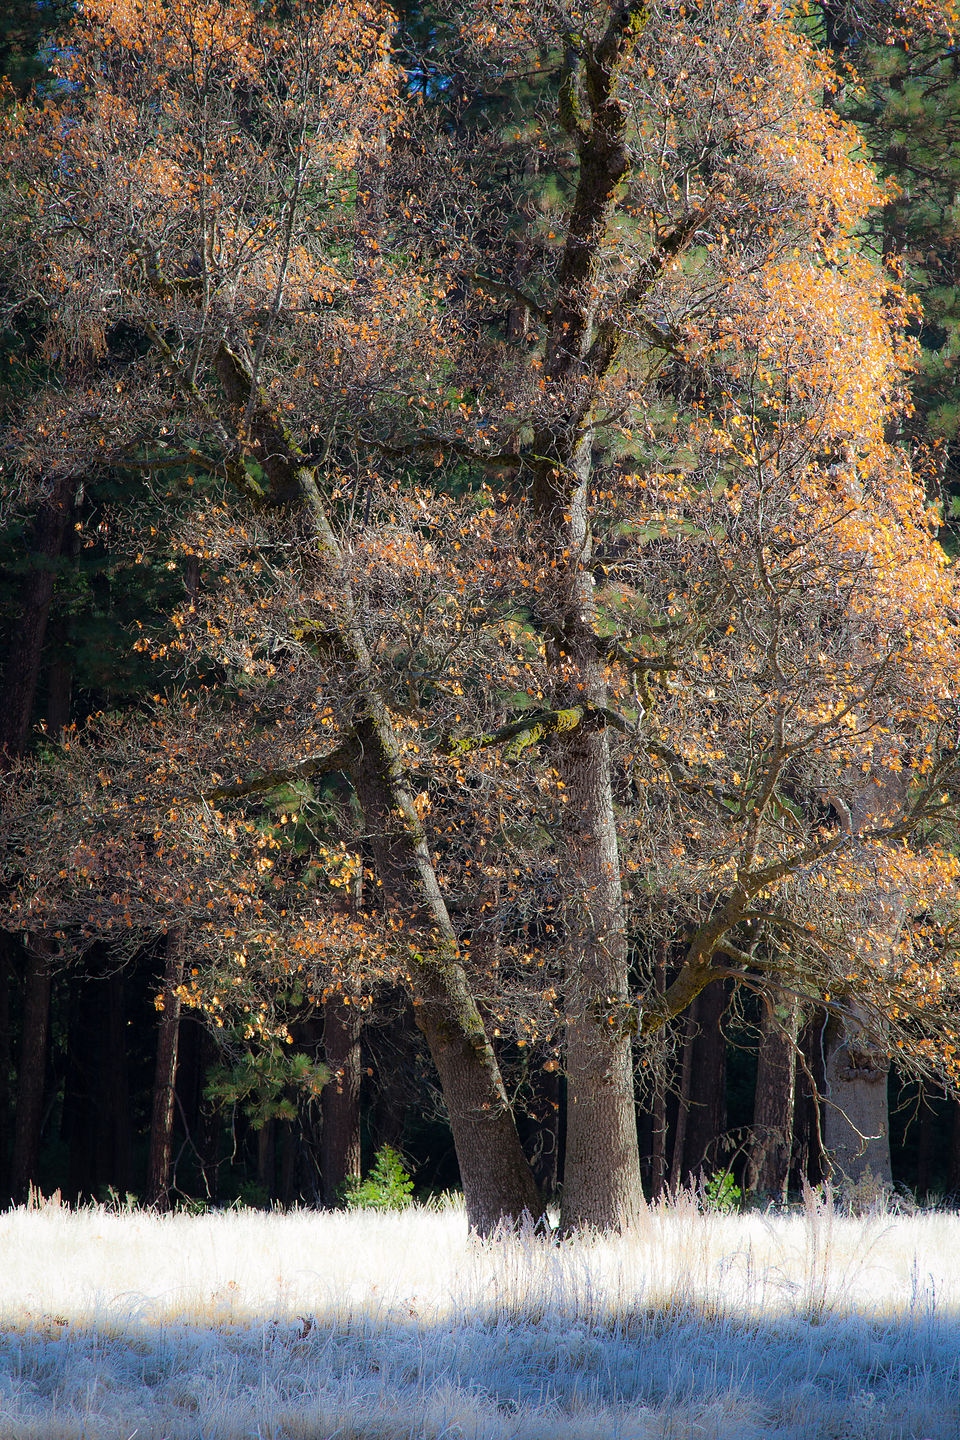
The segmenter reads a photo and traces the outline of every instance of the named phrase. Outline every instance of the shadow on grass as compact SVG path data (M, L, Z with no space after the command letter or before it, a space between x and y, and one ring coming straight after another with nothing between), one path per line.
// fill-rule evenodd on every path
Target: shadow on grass
M419 1314L414 1302L400 1309L335 1302L298 1316L266 1317L235 1313L221 1296L207 1324L190 1324L151 1314L151 1302L113 1304L82 1325L54 1315L0 1332L0 1437L10 1440L307 1440L685 1440L954 1440L960 1433L960 1315L939 1313L933 1294L918 1294L908 1316L856 1314L836 1308L769 1318L687 1304L627 1305L608 1315L588 1304L560 1309L529 1303L462 1306L441 1322Z

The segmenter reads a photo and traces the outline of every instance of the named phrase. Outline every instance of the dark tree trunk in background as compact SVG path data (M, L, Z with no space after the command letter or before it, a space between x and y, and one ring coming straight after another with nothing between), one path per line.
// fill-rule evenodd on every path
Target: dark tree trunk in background
M46 720L48 732L54 736L70 724L72 709L73 661L68 648L69 626L65 620L58 616L50 622L48 653L46 709Z
M811 1184L819 1183L826 1175L826 1163L823 1146L821 1098L824 1092L823 1044L825 1015L819 1010L802 1027L798 1044L794 1119L793 1184L798 1190L805 1179Z
M951 1103L951 1139L947 1178L947 1193L956 1200L960 1197L960 1100L954 1099Z
M126 1008L126 982L122 972L111 973L105 982L106 992L106 1053L101 1071L101 1106L104 1123L109 1181L123 1197L132 1187L132 1133L128 1049L128 1028Z
M69 1154L67 1193L74 1201L101 1197L108 1185L124 1196L131 1186L131 1131L123 976L119 972L97 973L97 960L94 955L87 960L88 973L72 975L69 982L66 1067L61 1133Z
M361 1171L360 1135L360 1091L361 1073L360 1040L362 1021L360 1007L349 1002L349 997L333 995L324 1004L323 1049L325 1062L330 1072L329 1082L324 1086L321 1099L322 1112L321 1165L324 1204L331 1208L337 1204L344 1184L348 1179L359 1179Z
M273 1119L268 1119L256 1132L257 1160L257 1181L268 1201L275 1199L275 1135L277 1122Z
M533 1141L529 1147L535 1178L545 1199L554 1195L558 1184L560 1139L559 1130L561 1077L559 1068L554 1061L550 1070L538 1065L531 1078L532 1095L530 1107L535 1129Z
M933 1179L934 1149L936 1122L936 1115L933 1105L933 1096L926 1085L921 1081L918 1088L917 1141L917 1166L915 1182L915 1188L918 1199L923 1200L930 1190Z
M74 482L61 479L38 511L30 549L30 564L21 589L20 613L8 646L2 678L2 703L0 707L0 770L11 766L27 749L57 566L69 523ZM27 947L16 1116L9 1190L15 1201L22 1202L37 1179L47 1058L51 980L50 972L51 946L40 938Z
M689 1088L689 1101L683 1167L685 1179L696 1182L701 1173L709 1174L725 1167L726 1162L721 1152L721 1139L726 1129L726 1044L722 1023L728 1000L723 983L715 982L698 995L693 1008L697 1029L694 1037Z
M12 936L0 930L0 1205L9 1194L9 1158L13 1063L11 1036L11 1016L10 993L12 974L11 951L16 942Z
M66 1065L61 1137L68 1150L67 1194L74 1203L96 1197L97 1180L95 1135L98 1108L94 1080L100 1055L99 1017L94 991L99 989L84 974L74 974L68 979Z
M57 565L69 524L74 482L63 480L57 482L52 494L40 507L35 524L30 552L30 567L22 584L19 617L8 648L3 674L3 703L0 707L0 765L5 754L8 764L23 754L27 748L51 603L54 591Z
M24 987L23 1024L20 1052L16 1118L11 1169L11 1194L15 1204L27 1201L31 1185L37 1184L47 1061L51 983L49 950L40 941L37 948L27 952Z
M165 939L165 971L158 1031L146 1193L146 1203L162 1210L169 1209L170 1195L176 1081L178 1058L180 1019L180 999L176 991L182 983L184 966L182 933L172 930Z
M667 1087L669 1055L664 1041L666 1032L658 1036L651 1062L653 1066L653 1091L651 1105L651 1169L650 1173L651 1195L654 1200L660 1199L666 1189L668 1177L667 1150L668 1128L667 1101ZM660 948L655 967L654 980L656 992L662 999L666 991L666 969L667 945L665 941Z
M206 1197L213 1203L217 1202L219 1194L220 1156L221 1132L219 1115L215 1106L201 1092L197 1139L202 1182ZM217 1052L216 1042L207 1028L203 1026L200 1041L202 1088L206 1085L208 1075L216 1060Z
M386 1145L401 1149L407 1110L413 1094L418 1054L422 1044L405 997L397 996L395 1003L401 1006L386 1023L373 1023L366 1028L364 1039L368 1062L373 1072L371 1086L372 1104L368 1117L373 1152Z
M796 1087L796 1046L799 1012L797 1002L792 999L778 1000L777 995L764 993L752 1131L746 1176L748 1191L778 1202L786 1200L793 1142Z
M283 1206L289 1208L297 1198L296 1192L298 1141L299 1125L290 1121L285 1121L280 1124L281 1136L281 1171L278 1192L278 1198Z
M692 1064L696 1022L692 1007L683 1018L683 1042L680 1069L680 1084L677 1105L677 1116L673 1139L673 1146L669 1185L671 1193L676 1194L684 1172L684 1159L689 1112Z

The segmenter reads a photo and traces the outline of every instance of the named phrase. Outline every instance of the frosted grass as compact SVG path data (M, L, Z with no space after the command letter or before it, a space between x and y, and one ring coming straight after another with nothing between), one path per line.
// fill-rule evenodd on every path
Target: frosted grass
M934 1440L960 1437L960 1217L944 1214L842 1218L823 1206L795 1216L704 1216L685 1204L647 1211L635 1235L614 1240L587 1237L557 1245L528 1234L479 1243L468 1236L463 1212L415 1210L393 1215L241 1212L188 1217L46 1207L0 1214L0 1435L5 1440L484 1440Z

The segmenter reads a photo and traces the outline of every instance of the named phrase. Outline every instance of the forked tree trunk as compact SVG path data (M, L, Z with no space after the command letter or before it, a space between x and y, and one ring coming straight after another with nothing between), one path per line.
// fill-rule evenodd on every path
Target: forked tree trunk
M162 1210L169 1209L172 1159L181 1002L178 990L182 984L184 967L183 936L178 929L167 934L165 945L165 969L157 1041L146 1193L146 1203Z
M323 1048L325 1062L330 1071L330 1077L322 1092L321 1172L324 1204L332 1208L339 1202L345 1181L361 1178L360 1111L361 1058L360 1053L361 1014L359 1007L342 996L331 996L324 1004Z
M787 1197L792 1147L796 1089L796 1049L800 1009L793 998L778 1000L776 995L765 991L762 1002L763 1006L753 1120L746 1176L746 1186L749 1192L782 1203Z
M547 655L554 663L553 705L571 718L581 710L580 724L559 727L557 768L567 795L564 830L566 962L565 969L567 1124L561 1228L568 1232L582 1226L618 1229L632 1224L643 1202L633 1089L631 1036L619 1017L626 1012L629 959L607 735L595 719L608 712L607 657L597 631L590 514L596 400L620 350L621 332L612 322L597 324L597 302L610 225L629 166L626 111L615 90L646 22L639 2L612 9L601 37L585 49L581 71L564 77L559 115L577 152L578 173L549 318L542 370L548 399L545 418L536 426L525 462L531 475L530 500L540 551L537 568L553 579L541 602L547 616ZM696 224L688 215L670 235L660 240L624 293L628 303L640 303L664 265L687 244Z

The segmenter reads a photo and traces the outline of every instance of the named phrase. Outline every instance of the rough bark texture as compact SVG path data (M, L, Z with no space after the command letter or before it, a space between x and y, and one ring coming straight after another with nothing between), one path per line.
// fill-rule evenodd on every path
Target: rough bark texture
M746 1186L750 1192L778 1202L785 1201L788 1187L793 1136L796 1089L796 1047L799 1017L798 1004L791 998L779 1000L775 994L766 993L763 998L763 1013L755 1093L754 1114L746 1174Z
M182 984L184 964L182 938L179 932L173 931L167 937L166 944L164 986L162 995L163 1007L159 1017L146 1194L146 1203L161 1209L169 1209L170 1195L173 1134L180 1021L180 999L176 989Z
M499 1067L457 952L455 936L430 859L428 845L400 769L399 748L394 734L372 705L372 714L356 726L361 758L352 770L371 845L388 902L395 906L412 936L420 932L424 949L412 952L409 963L415 1020L426 1040L441 1083L453 1135L470 1225L481 1234L489 1233L500 1220L542 1215L542 1202L521 1144Z
M825 1039L825 1063L826 1079L823 1124L824 1141L835 1180L858 1186L892 1187L888 1099L889 1056L869 1038L854 1011L845 1024L833 1019L827 1027Z
M566 969L566 1038L567 1110L562 1227L567 1232L584 1225L618 1229L633 1222L642 1203L630 1036L610 1025L606 1017L611 999L626 1001L628 964L618 852L610 786L609 754L606 734L580 728L576 738L568 741L560 768L568 796L567 813L576 821L568 835L570 863L579 855L578 890L566 907L568 962Z
M325 1062L330 1071L330 1079L324 1087L321 1099L322 1113L321 1166L324 1204L331 1207L337 1204L344 1184L349 1179L359 1179L361 1171L360 1122L360 1088L361 1078L360 1045L361 1020L359 1008L340 996L333 996L324 1003L323 1045Z
M861 1191L859 1198L868 1204L871 1188L892 1189L892 1169L890 1156L888 1082L891 1061L874 1022L872 1029L862 1008L850 999L843 1013L832 1016L824 1035L825 1099L823 1138L833 1178ZM849 807L849 823L853 837L887 811L895 813L902 808L904 783L901 773L892 769L883 781L871 779L860 787ZM890 889L865 894L865 923L888 956L903 920L904 900Z

